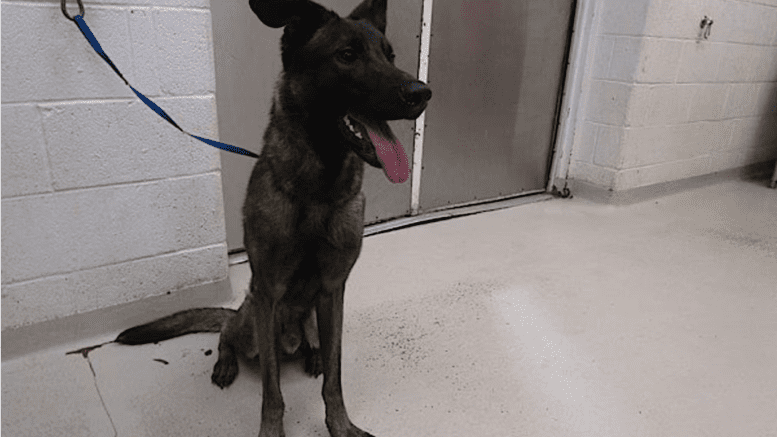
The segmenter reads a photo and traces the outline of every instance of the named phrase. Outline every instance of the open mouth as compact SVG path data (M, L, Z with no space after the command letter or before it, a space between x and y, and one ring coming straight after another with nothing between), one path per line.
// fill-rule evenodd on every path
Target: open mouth
M361 129L357 129L352 123L351 118L347 115L343 116L343 121L349 130L356 138L360 140L364 140L362 132L363 130L363 126L359 125Z
M387 123L383 120L377 121L366 120L362 118L358 118L352 114L347 114L342 119L342 129L352 144L357 145L354 149L368 164L382 168L387 178L394 183L401 183L407 180L409 176L409 162L403 147L395 137Z

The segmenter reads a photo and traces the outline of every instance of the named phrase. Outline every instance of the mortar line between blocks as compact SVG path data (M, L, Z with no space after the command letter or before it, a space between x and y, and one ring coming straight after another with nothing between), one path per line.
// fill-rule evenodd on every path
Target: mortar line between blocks
M23 285L44 280L63 277L77 273L115 266L163 257L178 255L184 255L188 253L192 253L217 248L221 246L225 246L225 242L217 242L198 247L175 250L165 252L151 255L138 257L100 265L92 266L78 270L66 272L60 272L23 280L15 282L3 283L2 286L10 286Z
M54 189L54 191L39 193L25 194L17 196L3 197L1 201L6 201L51 196L67 193L112 188L139 186L154 184L164 181L175 181L187 179L191 179L197 177L214 175L221 178L221 170L211 170L206 172L157 178L139 181L131 181L103 184L96 185L85 187L79 187L59 189ZM192 139L190 141L196 141Z
M51 193L55 192L55 179L52 167L52 159L50 155L50 146L48 140L49 137L46 131L46 124L43 120L44 117L42 108L38 105L31 105L38 118L39 128L42 135L42 140L44 148L45 164L48 180L47 188L51 189L46 193ZM3 202L8 198L2 198ZM27 197L25 195L16 197ZM10 197L11 200L15 197Z
M143 9L152 10L183 11L205 13L210 13L210 8L206 6L199 7L197 6L152 6L128 4L116 3L89 3L85 5L85 19L88 19L88 12L90 9L95 10L99 9L108 10L139 10ZM35 7L48 8L53 7L59 9L60 7L59 3L54 1L36 2L32 2L24 0L3 0L2 3L31 7ZM75 5L68 4L69 8Z

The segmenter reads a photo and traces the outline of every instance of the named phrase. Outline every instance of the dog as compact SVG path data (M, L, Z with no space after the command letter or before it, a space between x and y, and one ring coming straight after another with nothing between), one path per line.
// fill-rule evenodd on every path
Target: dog
M221 308L201 308L184 311L122 332L115 341L124 344L152 343L194 332L220 332L219 354L212 373L212 382L222 388L229 386L238 375L238 353L260 362L263 392L259 437L282 437L284 405L279 382L279 361L286 356L304 355L306 371L314 376L324 373L322 394L325 405L327 427L332 437L371 437L352 423L347 414L341 388L341 347L345 282L360 253L363 235L365 198L361 190L365 163L382 170L393 183L403 183L409 176L409 162L402 145L395 138L386 120L415 119L424 111L431 96L429 86L394 66L394 54L385 34L387 0L364 0L345 18L310 0L250 0L250 8L265 25L284 28L281 44L283 70L277 83L261 152L250 177L244 207L244 242L252 273L249 292L238 311Z

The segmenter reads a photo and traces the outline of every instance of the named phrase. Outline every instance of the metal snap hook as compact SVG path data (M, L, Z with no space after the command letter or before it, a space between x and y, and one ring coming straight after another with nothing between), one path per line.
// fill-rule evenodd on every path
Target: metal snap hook
M76 21L73 17L69 16L67 11L66 4L66 0L61 0L61 8L62 12L66 18L74 22ZM79 9L79 15L83 17L85 13L84 6L82 2L82 0L77 0L77 2Z
M711 30L711 26L715 22L707 16L705 15L704 19L701 22L700 27L702 30L702 35L701 35L706 41L710 35Z

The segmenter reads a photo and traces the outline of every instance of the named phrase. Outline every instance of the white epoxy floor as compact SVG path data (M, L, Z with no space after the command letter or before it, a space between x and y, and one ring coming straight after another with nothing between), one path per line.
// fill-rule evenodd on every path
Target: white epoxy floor
M766 188L768 181L730 181L626 207L603 206L577 199L549 201L421 226L366 238L363 253L347 285L343 364L344 391L352 421L378 436L549 436L777 436L777 216L777 191ZM210 371L216 359L217 335L200 333L154 345L132 347L109 344L84 357L63 351L98 343L110 337L91 340L2 363L2 436L257 436L262 392L257 370L243 364L235 385L223 391L210 384ZM286 436L326 436L320 380L307 377L296 362L282 366L282 383L286 405ZM243 292L248 284L247 264L232 267L233 290Z

